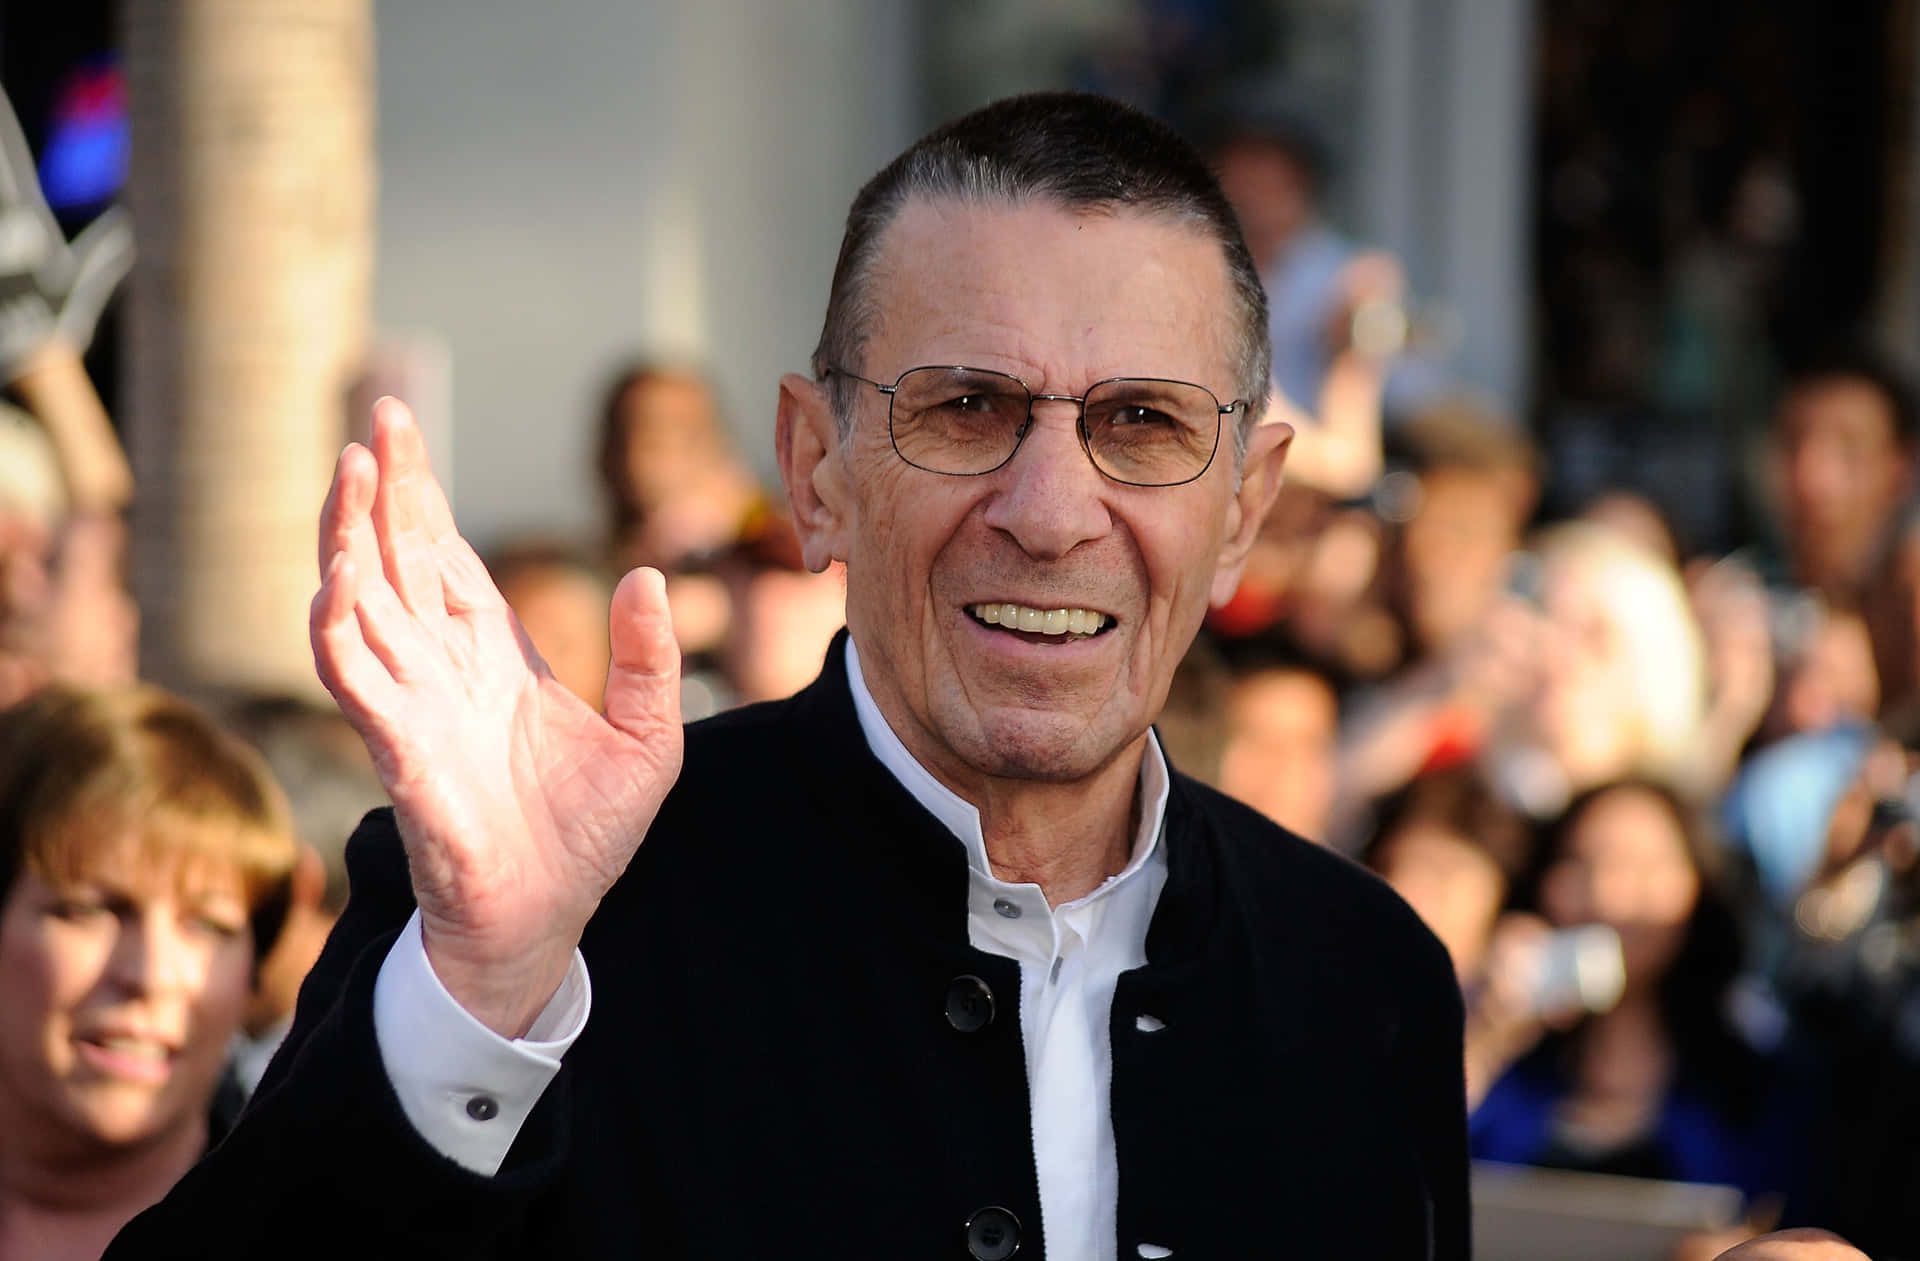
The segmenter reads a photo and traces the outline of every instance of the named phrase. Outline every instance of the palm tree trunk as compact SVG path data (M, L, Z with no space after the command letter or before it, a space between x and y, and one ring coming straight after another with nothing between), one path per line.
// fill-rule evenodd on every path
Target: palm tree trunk
M142 673L177 688L313 689L305 612L315 584L315 518L345 430L345 394L365 355L370 301L374 180L371 0L126 0L124 39L133 130L130 193L139 253L129 296L126 426L136 481L131 580L143 612Z

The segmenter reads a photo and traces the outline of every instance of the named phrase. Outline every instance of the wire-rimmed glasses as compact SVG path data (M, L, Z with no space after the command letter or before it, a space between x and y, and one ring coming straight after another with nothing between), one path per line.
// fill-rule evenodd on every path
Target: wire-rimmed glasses
M908 464L929 472L961 476L990 474L1011 459L1032 426L1032 404L1038 400L1063 401L1079 404L1078 433L1087 455L1104 477L1133 486L1171 486L1193 481L1206 472L1218 448L1222 418L1245 409L1244 399L1222 405L1211 391L1194 383L1152 378L1111 378L1094 383L1084 395L1036 394L1019 378L998 371L959 366L923 366L906 370L891 386L830 365L823 375L841 375L889 395L889 433L895 452Z

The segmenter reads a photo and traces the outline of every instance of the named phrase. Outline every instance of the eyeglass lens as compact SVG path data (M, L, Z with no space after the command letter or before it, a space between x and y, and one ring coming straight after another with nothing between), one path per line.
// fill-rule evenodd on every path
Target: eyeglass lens
M1032 394L1017 378L986 370L929 367L911 370L899 379L893 394L890 417L894 446L904 460L928 471L953 474L987 473L1005 463L1020 443L1032 404ZM1207 468L1218 442L1220 409L1212 393L1194 384L1151 379L1105 381L1089 389L1083 408L1086 442L1096 467L1115 480L1144 485L1169 485L1193 479Z

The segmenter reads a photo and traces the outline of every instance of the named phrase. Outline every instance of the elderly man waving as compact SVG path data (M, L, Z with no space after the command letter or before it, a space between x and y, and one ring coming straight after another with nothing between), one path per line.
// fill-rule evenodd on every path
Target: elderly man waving
M604 715L565 694L532 653L453 522L404 407L381 403L371 445L344 453L321 523L322 581L311 623L319 672L373 752L394 802L353 840L353 899L303 995L294 1031L235 1136L122 1240L114 1256L315 1254L426 1257L1464 1257L1468 1249L1460 1000L1440 946L1381 884L1170 769L1150 728L1208 604L1228 597L1277 484L1290 430L1260 424L1268 392L1265 298L1229 209L1203 162L1160 123L1098 97L1046 95L1009 99L938 129L881 171L854 200L812 371L781 382L777 455L809 565L846 564L848 627L805 692L682 729L661 578L636 570L617 591Z

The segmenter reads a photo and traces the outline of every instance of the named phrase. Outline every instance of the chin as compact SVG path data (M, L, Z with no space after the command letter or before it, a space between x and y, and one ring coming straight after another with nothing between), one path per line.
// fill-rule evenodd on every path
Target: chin
M1082 717L1055 713L1013 709L981 715L976 724L979 736L955 748L979 772L993 777L1062 783L1077 781L1095 773L1125 742L1097 738L1100 733Z
M103 1147L116 1148L139 1145L156 1136L165 1128L152 1108L90 1108L81 1114L80 1123L85 1136Z
M153 1096L122 1095L117 1097L73 1099L68 1118L76 1129L101 1146L117 1148L142 1144L178 1126L182 1119L172 1115L163 1100Z

